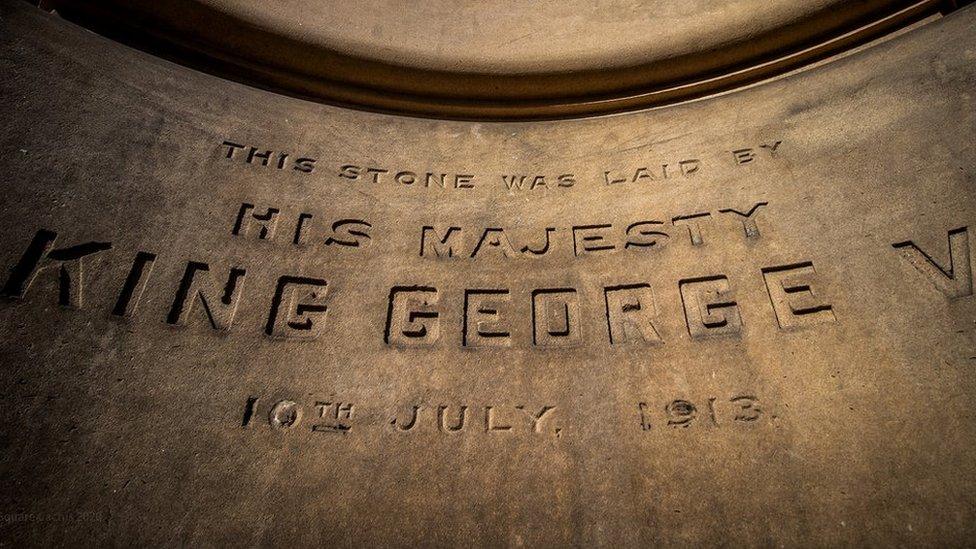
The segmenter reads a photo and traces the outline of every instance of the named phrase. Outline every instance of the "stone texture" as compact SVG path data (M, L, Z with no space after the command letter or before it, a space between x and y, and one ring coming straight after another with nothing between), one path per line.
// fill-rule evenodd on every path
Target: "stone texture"
M974 534L974 374L976 350L972 280L974 200L976 9L966 8L829 63L718 97L613 116L537 122L463 122L361 112L278 95L189 69L116 43L21 3L0 2L1 174L0 301L0 539L10 545L598 545L966 545Z
M543 118L610 112L667 104L739 87L811 63L967 2L940 0L763 0L624 0L545 0L506 6L475 0L437 0L420 3L401 0L360 0L353 10L347 3L286 0L264 3L241 0L165 0L149 2L122 0L45 0L65 16L114 37L242 81L304 97L376 110L466 119L510 119Z

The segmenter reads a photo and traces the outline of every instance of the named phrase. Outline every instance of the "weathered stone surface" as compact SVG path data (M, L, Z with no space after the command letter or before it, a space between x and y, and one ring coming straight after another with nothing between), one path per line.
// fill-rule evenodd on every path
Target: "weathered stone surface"
M360 0L354 9L342 2L218 0L168 0L149 2L122 0L44 0L67 17L111 35L248 82L302 96L377 110L472 119L524 119L602 113L673 103L755 82L834 54L967 2L952 0L762 0L610 0L596 3L583 0L541 0L508 7L478 0L431 0L421 3L398 0Z
M299 100L207 75L117 44L19 2L0 6L0 95L6 100L0 135L0 359L0 539L12 544L483 545L813 545L966 544L974 533L976 312L972 283L976 106L976 10L968 7L830 63L719 97L609 117L537 122L461 122L375 114Z

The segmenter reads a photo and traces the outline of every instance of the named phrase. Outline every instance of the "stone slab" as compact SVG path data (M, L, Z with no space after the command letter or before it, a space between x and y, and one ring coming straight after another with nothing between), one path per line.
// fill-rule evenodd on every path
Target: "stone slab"
M976 309L972 286L976 105L976 10L968 8L831 63L720 97L616 116L529 123L456 122L359 112L276 95L194 71L107 40L18 2L0 3L0 175L0 390L0 539L11 545L604 545L963 545L974 536Z

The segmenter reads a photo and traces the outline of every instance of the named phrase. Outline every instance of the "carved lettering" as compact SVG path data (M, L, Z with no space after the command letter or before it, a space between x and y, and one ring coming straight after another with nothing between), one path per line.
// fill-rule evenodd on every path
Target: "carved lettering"
M623 344L638 341L654 344L663 342L653 322L656 313L654 299L650 286L646 284L629 285L609 287L605 288L605 296L608 331L611 344Z
M595 225L575 226L572 228L573 234L575 255L580 256L585 253L589 253L612 250L616 247L608 240L607 231L613 226L609 224L603 224L601 225Z
M709 212L703 212L694 214L675 217L672 220L672 224L675 226L683 225L687 227L692 246L703 246L705 242L702 229L702 222L712 217Z
M268 335L274 337L311 340L317 338L322 332L324 325L324 317L328 309L325 303L327 282L321 279L291 276L282 276L278 280L269 318L265 330Z
M656 249L664 246L670 237L667 233L651 229L653 227L662 226L664 223L657 221L644 221L635 223L627 227L626 232L627 240L624 247L628 249L633 247L644 248L652 248Z
M24 254L12 269L0 293L8 297L22 298L40 272L53 268L57 271L59 292L58 304L68 307L78 308L82 306L83 273L84 258L112 248L110 242L92 242L54 250L54 244L58 235L52 231L41 229L35 235Z
M737 334L741 329L741 320L736 302L728 280L724 275L700 278L679 281L679 288L684 308L687 326L690 335L695 338Z
M391 289L385 338L386 343L392 345L429 345L439 340L439 313L436 306L438 297L436 289L432 287L414 286L401 286Z
M338 245L348 247L367 247L371 239L369 231L373 226L364 220L352 219L342 219L333 223L332 227L333 235L326 239L325 245Z
M476 347L504 347L511 345L511 336L504 317L501 311L510 300L509 291L504 289L494 290L466 290L465 295L465 313L462 331L462 345Z
M446 412L449 407L443 405L437 407L437 420L438 430L444 432L457 432L463 430L467 414L467 406L463 405L459 407L458 415L453 425L449 425L446 419Z
M431 226L426 226L422 228L420 257L446 257L451 258L459 256L463 237L461 227L449 227L443 236L437 236L436 229Z
M502 228L487 228L470 256L475 257L484 250L485 253L492 251L500 252L504 257L510 258L518 256L512 245Z
M576 290L559 288L533 291L532 300L533 344L540 346L571 346L578 345L581 340L580 312L578 296Z
M734 209L719 209L719 213L732 214L741 218L744 232L746 238L759 238L760 232L755 217L760 207L768 205L767 201L754 204L751 209L744 213Z
M122 317L131 317L135 312L137 306L146 288L156 258L155 254L144 252L138 252L111 314Z
M924 251L911 241L907 241L893 244L893 246L903 258L927 279L941 292L948 298L955 299L973 295L972 271L969 240L967 226L948 231L948 267L943 267L929 254Z
M255 210L255 206L244 202L241 206L234 226L231 233L236 236L247 235L253 225L257 225L258 229L257 234L258 239L264 240L273 238L278 222L278 217L279 209L270 207L265 209L264 213L258 214Z
M226 284L221 289L211 275L209 265L201 262L189 262L177 291L176 296L167 318L168 323L178 325L186 325L197 296L201 303L211 326L217 330L229 330L239 303L246 270L239 268L231 268Z
M766 285L780 328L789 329L836 321L831 305L820 300L812 285L817 276L811 261L797 264L762 269Z

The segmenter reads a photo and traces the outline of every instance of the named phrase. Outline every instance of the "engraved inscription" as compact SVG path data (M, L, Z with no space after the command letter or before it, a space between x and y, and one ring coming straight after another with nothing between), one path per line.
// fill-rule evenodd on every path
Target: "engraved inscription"
M750 394L737 394L727 399L712 397L697 401L682 399L670 400L660 407L649 405L646 401L638 403L637 407L640 430L645 431L654 431L656 425L660 428L685 429L700 424L716 427L739 424L753 424L764 417L765 412L758 398ZM770 419L777 419L774 414Z
M429 345L439 340L439 313L436 308L437 302L437 291L434 287L416 286L399 286L391 289L389 297L389 306L387 318L385 338L386 343L393 345Z
M262 240L272 238L278 223L278 219L279 209L270 207L265 209L264 213L257 213L253 204L244 203L242 204L232 231L232 235L247 235L253 226L256 226L256 230L257 238Z
M752 147L745 147L730 151L735 165L742 165L754 163L759 158L757 149ZM759 150L767 152L770 158L774 158L778 156L778 149L783 142L778 140L770 143L760 143Z
M569 188L576 184L576 176L572 173L564 173L557 175L536 174L530 175L523 174L505 175L501 176L502 181L507 190L511 192L515 191L545 189L550 187L559 188Z
M454 421L450 422L447 420L449 406L443 405L437 406L437 426L439 431L449 433L463 430L467 416L468 407L464 405L459 406Z
M475 187L476 181L476 176L472 174L435 172L435 171L420 172L416 171L347 164L340 167L338 175L341 179L353 181L367 181L377 184L392 182L399 186L448 189L471 189Z
M258 240L284 240L277 237L279 224L293 224L294 229L285 229L285 238L290 238L292 245L303 245L312 240L313 227L324 224L313 213L304 212L283 214L280 208L271 206L259 207L249 203L243 203L237 213L231 231L233 236L254 238ZM365 248L370 245L372 238L371 232L372 224L365 220L354 218L344 218L333 221L330 226L326 221L325 226L329 227L319 242L326 247Z
M608 331L611 344L622 344L640 341L646 343L657 344L663 342L654 324L656 313L653 295L649 284L634 284L605 288L605 297Z
M407 407L395 406L388 416L383 412L362 414L367 418L359 420L356 429L383 428L382 416L389 418L386 429L394 434L411 436L418 434L445 436L464 436L468 435L499 436L561 437L563 430L559 420L557 406L549 404L537 405L495 403L483 405L465 404L434 404L421 402ZM304 402L290 399L263 399L250 395L244 403L241 427L247 429L264 423L255 419L262 417L262 401L274 401L266 409L267 427L275 431L290 432L301 430L317 433L348 435L353 432L354 417L359 417L360 406L344 400L330 399L311 399Z
M722 275L683 280L678 283L685 313L687 329L693 338L699 338L739 334L742 323L732 289L727 278Z
M351 422L355 408L352 403L321 401L316 401L313 406L317 412L317 417L322 420L310 427L313 432L321 432L345 434L351 430Z
M790 329L836 321L831 305L824 302L815 291L813 285L817 277L812 262L805 262L796 264L766 268L762 270L769 295L780 327L784 329Z
M441 234L437 233L435 227L429 226L422 227L421 240L421 248L420 255L423 257L445 257L450 258L459 256L463 238L462 229L459 227L449 227Z
M481 227L464 227L456 224L424 225L420 228L419 256L434 259L474 259L478 258L535 259L546 256L571 252L574 257L581 258L624 252L650 252L667 247L672 238L689 243L692 249L699 249L706 244L706 233L712 242L731 239L732 227L740 228L747 242L756 242L761 236L758 221L768 202L755 202L748 209L722 208L713 213L704 211L670 217L670 222L651 219L640 220L624 224L616 223L593 223L530 228L495 226ZM727 230L717 231L720 224L727 226Z
M250 165L261 166L279 170L286 170L304 173L314 173L316 159L308 156L293 155L286 152L276 151L242 144L228 140L224 140L219 147L221 154L226 160L244 163Z
M574 346L580 343L581 339L580 312L578 295L575 289L539 289L532 293L533 343L539 346L557 346L561 347Z
M138 252L111 314L122 317L131 317L135 312L139 302L145 290L157 255L147 252Z
M510 301L509 290L499 289L497 290L466 290L465 295L465 313L462 331L462 345L477 347L506 347L511 345L511 335L507 325L507 315L502 313Z
M54 245L58 237L57 232L41 229L36 234L18 263L13 267L7 280L0 292L3 296L19 298L23 297L39 273L50 270L56 271L59 291L58 303L63 306L77 308L82 307L83 271L84 258L112 248L109 242L91 242L63 248L55 249Z
M533 406L521 405L497 405L475 406L467 404L450 405L446 404L432 405L421 404L411 406L409 412L395 416L389 421L395 433L419 432L438 433L454 435L476 432L501 435L506 434L524 434L560 436L562 431L555 419L557 407L551 405Z
M345 434L352 430L352 422L355 406L350 402L316 400L310 405L305 405L290 399L276 400L267 410L268 426L274 430L287 431L298 428L304 423L312 433L330 433ZM245 403L242 422L242 427L249 428L259 413L260 397L250 396ZM312 420L305 421L307 409Z
M211 274L209 265L201 262L189 262L181 281L167 319L168 324L186 325L196 299L199 298L211 326L217 330L228 330L231 326L240 300L243 283L246 274L245 270L237 267L231 268L226 282L221 289Z
M703 246L705 242L702 226L704 222L711 220L711 214L706 212L692 214L674 217L671 222L675 226L687 226L690 241L693 246Z
M282 276L278 281L269 318L266 327L266 332L269 336L300 339L315 339L322 332L324 325L324 317L328 309L325 302L327 282L321 279L304 277Z
M948 231L948 263L945 267L911 241L906 241L892 244L902 257L948 298L953 299L973 295L972 271L969 239L967 226Z
M748 211L744 212L731 208L718 210L721 213L731 215L737 218L741 221L744 233L747 239L752 239L759 238L760 232L756 220L756 215L761 207L769 205L767 202L759 202L752 206Z
M443 293L431 285L395 285L389 291L382 340L391 347L430 346L445 340L441 335L444 310L449 307L461 314L446 315L451 320L449 340L467 349L516 347L567 348L587 343L583 337L600 337L612 345L662 343L661 325L669 319L658 319L654 293L646 282L635 281L625 284L605 284L593 298L602 302L598 310L584 310L584 296L574 287L521 288L515 291L499 286L459 289L455 285ZM239 306L244 299L259 299L253 290L243 291L247 270L242 266L215 268L203 261L187 262L165 317L167 323L180 326L202 319L215 331L231 330ZM263 290L271 303L267 313L255 323L269 337L277 339L315 340L327 329L328 319L342 312L343 303L333 305L326 277L287 274L269 278L263 271L254 276L258 282L274 281L274 285ZM61 304L80 303L81 259L113 249L111 242L95 242L54 250L55 232L43 229L36 234L2 286L4 296L23 297L36 275L48 268L56 272ZM835 321L832 306L817 293L816 271L810 261L763 268L760 273L781 330ZM693 340L740 333L742 322L730 280L724 274L677 280L685 324ZM112 315L126 321L133 321L142 295L147 292L158 258L155 253L139 251L127 266L128 274L116 291ZM597 253L602 237L593 239L587 231L578 234L588 253ZM607 330L585 330L584 314L600 314L599 320ZM274 239L280 230L263 233ZM376 323L384 323L381 310Z
M282 429L287 429L296 425L301 419L301 410L298 404L293 401L287 400L281 400L274 404L269 413L269 423L273 428Z
M615 170L607 170L603 173L605 185L615 185L623 183L643 183L660 181L678 177L689 178L697 174L701 167L701 160L694 158L677 161L673 163L663 163L656 165L646 165L631 169L624 172Z

